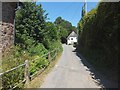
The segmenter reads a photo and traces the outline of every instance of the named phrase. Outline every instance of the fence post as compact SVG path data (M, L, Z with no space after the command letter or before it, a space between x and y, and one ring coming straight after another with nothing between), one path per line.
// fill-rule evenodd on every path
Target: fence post
M29 68L29 61L27 59L25 62L25 69L24 76L26 80L25 84L25 88L28 88L29 86L30 79Z
M55 50L55 59L57 55L57 47Z
M51 57L50 52L48 53L48 57L49 63L51 61Z

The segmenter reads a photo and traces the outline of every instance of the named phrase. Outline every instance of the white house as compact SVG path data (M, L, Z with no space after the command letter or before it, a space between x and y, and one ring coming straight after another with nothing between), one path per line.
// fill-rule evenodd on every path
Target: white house
M77 43L77 35L73 30L67 38L67 43L68 45L71 44Z

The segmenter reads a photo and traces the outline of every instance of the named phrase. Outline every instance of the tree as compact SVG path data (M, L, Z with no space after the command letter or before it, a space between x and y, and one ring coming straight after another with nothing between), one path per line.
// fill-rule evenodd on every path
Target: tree
M63 20L62 17L57 17L54 23L58 25L59 24L61 24Z
M51 45L51 43L55 42L59 40L59 34L56 26L51 22L46 22L45 25L46 25L45 29L45 33L43 33L44 37L43 43L46 48L49 49L50 49Z
M68 21L65 20L60 17L56 18L56 19L54 23L58 28L58 29L60 32L60 34L59 34L62 42L66 42L66 39L69 34L73 31L77 31L75 26L71 26L73 25Z
M32 2L24 2L22 7L16 12L16 43L19 43L22 47L23 45L25 49L26 48L32 45L37 43L38 42L42 42L44 37L43 36L44 31L45 27L45 21L47 17L47 13L46 15L44 10L43 10L41 5L36 5L36 3Z

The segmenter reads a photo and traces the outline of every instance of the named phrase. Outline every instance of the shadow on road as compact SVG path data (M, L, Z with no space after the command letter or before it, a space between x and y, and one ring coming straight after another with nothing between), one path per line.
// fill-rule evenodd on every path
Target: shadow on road
M118 83L114 83L106 79L104 76L94 69L92 65L89 64L91 63L88 63L82 55L78 53L76 49L71 52L73 52L77 53L76 54L80 59L83 64L83 65L87 67L86 71L90 71L91 78L92 77L95 81L95 82L103 88L118 88Z

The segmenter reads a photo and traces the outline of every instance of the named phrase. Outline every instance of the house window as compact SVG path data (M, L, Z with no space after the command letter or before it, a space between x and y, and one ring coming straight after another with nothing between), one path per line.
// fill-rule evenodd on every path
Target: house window
M73 40L73 38L70 39Z

